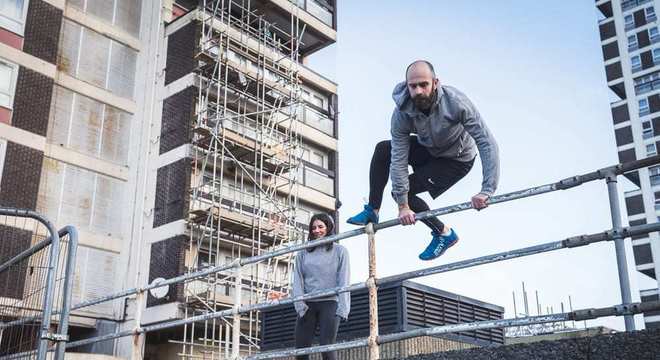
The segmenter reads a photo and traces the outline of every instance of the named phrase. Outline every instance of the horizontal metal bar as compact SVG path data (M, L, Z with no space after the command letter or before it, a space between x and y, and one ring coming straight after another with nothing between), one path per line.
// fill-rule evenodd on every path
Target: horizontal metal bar
M143 332L147 332L142 329L143 331L128 330L96 337L92 338L75 341L69 342L66 345L66 349L68 349L76 347L90 344L105 341L112 340L118 338L130 336Z
M38 351L34 350L32 351L28 351L9 355L0 357L0 360L4 360L23 359L35 359L36 357L37 352Z
M498 328L539 324L575 320L593 319L598 317L632 315L660 309L660 301L644 303L634 303L594 309L586 309L570 312L518 318L479 321L468 323L454 324L425 328L379 336L377 339L378 345L422 336L433 336L442 334ZM367 337L357 340L329 345L319 346L297 349L291 349L261 353L248 357L248 360L269 359L333 351L367 346Z
M31 247L20 253L0 266L0 273L4 272L21 261L26 259L51 244L52 238L48 237L48 238Z
M453 271L470 267L513 259L540 253L575 247L584 246L594 243L613 239L619 236L627 237L656 231L660 231L660 222L640 225L622 229L621 233L617 234L611 231L573 237L562 240L524 248L516 250L488 255L481 257L428 268L388 277L377 280L379 285L445 272ZM139 332L148 332L162 330L195 322L200 322L222 317L233 316L236 312L241 313L253 311L260 311L277 306L289 304L300 301L324 297L341 293L354 291L366 288L366 284L362 282L345 287L339 287L306 294L300 296L239 307L238 310L232 308L217 312L213 312L188 318L143 327ZM67 344L67 348L84 345L125 336L133 335L134 331L126 331L121 333L111 334L100 337L81 340Z
M610 240L620 236L626 237L660 231L660 222L647 224L624 228L620 235L610 231L586 235L571 237L564 240L552 242L484 256L460 261L394 275L382 278L377 280L377 284L381 285L435 274L458 270L481 265L548 252L565 248L570 248L588 245L593 243Z
M368 338L364 338L362 339L337 343L328 345L324 345L307 348L291 349L269 352L260 353L247 357L246 360L267 359L273 358L297 356L318 353L364 347L368 346Z
M660 300L646 303L637 303L618 305L602 308L577 310L572 312L562 313L529 317L495 320L489 320L463 324L453 324L414 330L393 334L384 335L378 338L378 342L383 343L392 342L415 337L424 336L430 336L448 333L463 332L485 329L518 326L532 325L541 323L576 320L585 320L611 316L617 316L632 315L660 309Z

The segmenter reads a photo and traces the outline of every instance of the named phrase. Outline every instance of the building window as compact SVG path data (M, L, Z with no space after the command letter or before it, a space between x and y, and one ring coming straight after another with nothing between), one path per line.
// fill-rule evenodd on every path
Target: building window
M13 32L20 35L23 35L26 16L28 5L28 0L2 0L0 3L0 26Z
M649 36L651 43L655 43L659 41L660 41L660 34L657 27L651 27L653 28L649 28Z
M313 95L312 102L315 105L320 108L324 108L324 99L316 95Z
M641 99L638 101L639 111L639 115L641 116L649 114L650 111L648 101L647 99ZM649 129L650 127L650 122L649 124Z
M326 175L308 167L305 167L304 176L304 185L311 188L322 192L331 196L334 196L334 180Z
M652 186L655 186L660 184L660 166L656 166L649 168L649 170L650 182Z
M638 45L637 36L635 35L630 35L632 36L628 36L628 51L633 51L637 49L638 49Z
M59 51L59 68L64 72L76 78L107 90L119 96L131 99L134 97L135 77L138 52L93 30L68 20L63 20L62 39Z
M653 58L654 64L660 64L660 48L656 49L653 49Z
M647 22L651 22L657 20L657 19L653 5L645 9L646 14L646 18Z
M646 121L642 123L643 133L643 139L648 139L652 137L653 137L653 129L651 125L651 122L647 121ZM641 107L640 110L641 112Z
M654 194L655 198L655 202L654 206L656 211L660 210L660 193L655 192L657 193Z
M629 14L631 15L627 15L624 17L625 23L625 30L629 30L633 28L634 28L634 22L633 15Z
M647 157L657 155L657 153L656 144L654 143L650 144L647 144L646 147L646 155Z
M15 88L18 70L18 66L10 63L0 61L0 106L10 109L12 108Z
M312 151L311 153L312 155L310 161L314 164L321 167L326 168L326 163L324 154L320 153L316 151Z
M330 5L326 1L320 0L306 0L306 11L313 15L327 25L331 27L333 26L333 14L330 8L329 10Z
M120 28L139 39L139 32L141 20L141 14L142 0L106 0L86 1L78 0L74 1L70 0L66 4L76 7L85 13L90 14L104 21Z
M636 95L641 95L660 88L660 72L657 72L641 77L635 79L634 81L635 87L635 91Z
M642 68L640 55L636 55L632 57L631 58L632 72L636 72L641 70Z

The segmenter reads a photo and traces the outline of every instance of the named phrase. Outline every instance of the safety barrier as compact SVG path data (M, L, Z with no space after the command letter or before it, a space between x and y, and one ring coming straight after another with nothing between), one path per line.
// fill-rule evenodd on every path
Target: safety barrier
M370 359L379 359L379 344L415 337L502 327L519 326L561 321L590 319L606 316L624 316L627 331L634 330L633 314L660 309L660 302L632 303L623 240L631 236L660 231L660 223L655 223L622 228L617 185L617 176L635 170L660 163L660 155L640 160L616 165L548 184L492 197L489 201L490 205L572 188L591 181L603 180L607 183L611 214L612 229L599 233L570 237L566 239L489 255L448 264L440 265L378 279L376 275L376 254L375 231L399 225L399 220L395 219L345 232L314 241L278 249L262 255L237 259L230 264L217 266L139 287L125 290L106 296L86 301L71 307L73 310L132 295L143 298L148 290L200 278L215 273L230 270L235 271L235 303L232 309L141 327L141 308L136 315L136 325L134 329L67 343L65 348L70 348L128 336L136 337L146 333L175 327L190 323L224 317L233 317L234 324L240 324L240 314L252 311L257 311L280 305L368 288L369 293L370 336L366 338L334 344L300 349L266 352L253 355L249 359L265 359L368 346ZM441 326L385 335L378 335L378 307L376 293L378 285L466 268L564 249L579 247L610 240L614 241L617 257L622 304L604 308L579 310L571 312L511 319L493 320ZM335 288L294 297L240 306L241 268L267 259L363 234L368 234L369 252L369 276L366 281L341 288ZM467 202L417 214L417 220L472 209L471 203ZM240 359L238 335L235 331L231 358Z

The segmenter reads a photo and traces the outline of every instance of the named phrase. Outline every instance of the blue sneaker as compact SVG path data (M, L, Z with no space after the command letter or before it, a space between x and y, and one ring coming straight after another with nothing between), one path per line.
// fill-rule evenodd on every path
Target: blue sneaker
M445 253L445 251L454 245L458 242L459 238L452 228L448 235L442 235L434 231L432 233L433 237L430 244L427 247L419 256L420 259L425 261L432 260L440 256Z
M347 223L355 225L365 225L370 222L378 225L379 218L371 206L367 204L368 205L364 205L364 210L352 217L347 220Z

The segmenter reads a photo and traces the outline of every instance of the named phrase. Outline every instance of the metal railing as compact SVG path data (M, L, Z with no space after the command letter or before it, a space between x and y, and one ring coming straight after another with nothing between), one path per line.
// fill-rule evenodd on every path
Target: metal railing
M34 211L6 208L0 208L0 215L4 220L0 227L0 252L11 257L0 265L0 316L2 320L0 324L0 359L17 359L28 358L45 359L50 341L55 343L56 359L64 359L64 343L67 339L69 313L73 276L77 246L77 232L75 228L68 226L57 232L50 221ZM60 314L56 333L51 330L52 316Z
M136 313L136 328L67 343L65 348L70 348L130 336L138 337L142 334L221 317L233 317L234 326L240 329L240 314L253 311L259 311L278 306L367 288L369 293L370 337L335 344L305 348L259 353L247 358L252 359L276 358L368 346L370 359L379 359L379 344L415 337L474 330L547 323L562 321L591 319L606 316L625 316L626 331L634 330L633 314L660 309L660 301L644 303L632 303L623 240L628 237L660 231L660 222L622 228L617 185L617 176L628 172L660 163L660 156L608 167L592 172L567 178L557 182L492 197L489 201L491 205L576 187L591 181L606 180L611 211L612 229L603 232L571 237L561 240L431 267L382 278L376 276L376 254L375 231L400 225L399 219L395 219L345 232L314 241L283 248L264 254L247 258L238 258L229 264L212 267L137 288L128 289L106 296L76 304L71 310L77 309L132 295L142 298L148 290L203 277L215 273L230 270L236 274L234 308L141 327L141 308ZM378 335L378 307L376 294L379 285L493 263L522 257L565 249L580 247L604 241L614 241L617 257L622 300L622 304L604 308L579 310L570 312L520 318L481 321L469 323L445 325L385 335ZM368 234L369 250L369 276L366 281L339 288L327 289L290 298L272 300L258 304L241 305L241 268L274 257L364 234ZM418 220L472 209L471 203L467 202L416 214ZM232 345L232 359L240 359L240 348L239 331L234 331Z

